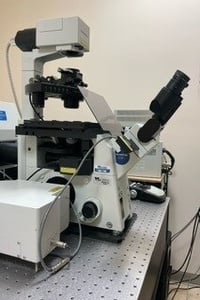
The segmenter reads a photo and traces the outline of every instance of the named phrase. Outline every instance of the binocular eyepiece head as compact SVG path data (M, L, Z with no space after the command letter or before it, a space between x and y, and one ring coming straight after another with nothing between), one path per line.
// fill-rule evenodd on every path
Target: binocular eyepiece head
M171 117L175 112L181 104L183 97L182 99L181 93L188 85L190 78L180 70L177 70L171 79L166 86L161 89L161 90L151 103L150 106L150 110L154 113L151 119L148 120L144 125L138 132L138 139L142 142L149 142L160 129Z

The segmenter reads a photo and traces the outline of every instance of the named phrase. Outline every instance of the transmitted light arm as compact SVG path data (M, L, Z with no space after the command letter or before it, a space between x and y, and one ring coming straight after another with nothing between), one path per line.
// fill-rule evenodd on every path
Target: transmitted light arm
M30 119L36 117L32 108L29 102L29 95L26 95L24 88L29 82L29 78L34 78L36 75L43 76L43 67L45 63L54 60L65 57L78 57L83 56L84 52L89 52L89 27L78 17L72 17L70 18L61 18L45 20L42 20L37 23L36 28L27 29L20 31L18 31L15 37L15 43L22 51L22 119ZM42 109L37 108L38 113L42 116Z

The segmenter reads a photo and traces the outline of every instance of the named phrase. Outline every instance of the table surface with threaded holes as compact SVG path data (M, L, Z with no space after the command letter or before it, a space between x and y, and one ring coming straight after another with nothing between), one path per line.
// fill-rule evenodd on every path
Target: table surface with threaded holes
M169 200L167 199L163 204L156 204L137 201L133 201L133 210L137 217L135 221L129 230L124 240L120 243L111 243L111 242L93 239L89 237L84 237L79 252L72 260L68 266L66 266L54 275L50 276L42 269L35 273L34 265L18 259L0 254L0 300L10 299L19 300L31 299L38 300L103 300L129 300L138 299L143 285L144 279L148 271L155 246L167 211ZM75 248L78 241L78 237L74 235L68 236L70 248Z

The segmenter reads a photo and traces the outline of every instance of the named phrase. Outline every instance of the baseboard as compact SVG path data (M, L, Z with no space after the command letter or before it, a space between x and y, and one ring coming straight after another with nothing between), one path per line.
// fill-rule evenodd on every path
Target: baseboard
M200 276L199 274L198 278L197 275L198 274L186 273L184 277L184 281L186 280L190 281L191 279L196 277L197 277L197 278L196 279L191 281L192 284L195 284L200 285ZM183 272L177 272L179 273L170 276L170 282L172 281L173 283L173 281L177 282L180 281L183 274ZM174 270L173 270L172 273L176 271Z

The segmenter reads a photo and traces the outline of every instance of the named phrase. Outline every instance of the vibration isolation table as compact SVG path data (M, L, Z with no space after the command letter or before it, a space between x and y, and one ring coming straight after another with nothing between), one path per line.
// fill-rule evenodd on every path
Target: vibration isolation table
M51 276L43 270L35 272L33 264L11 257L0 255L0 300L26 300L103 300L150 300L154 299L165 300L167 278L166 273L169 257L168 238L168 216L169 198L164 203L160 204L147 203L136 200L132 202L134 212L137 216L135 221L128 231L124 240L120 243L113 243L106 241L98 240L87 237L83 237L82 245L79 252L72 260L69 265L65 267L55 274ZM75 235L71 236L69 242L73 240L71 247L75 248L79 238Z

